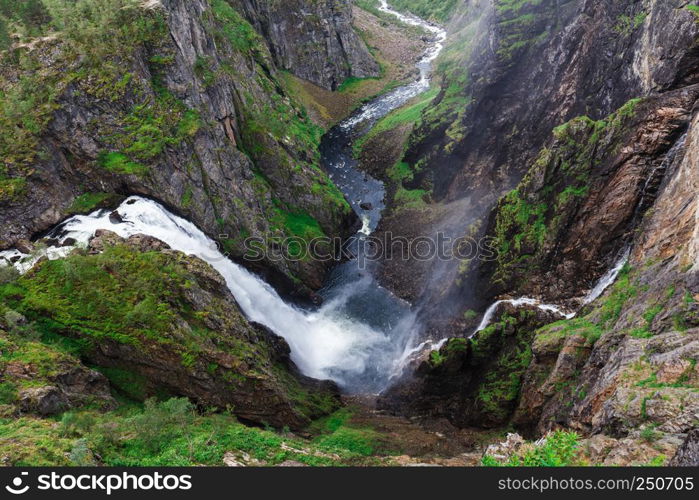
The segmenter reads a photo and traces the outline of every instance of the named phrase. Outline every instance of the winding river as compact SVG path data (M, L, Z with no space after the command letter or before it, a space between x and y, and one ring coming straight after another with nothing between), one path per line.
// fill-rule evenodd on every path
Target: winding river
M53 230L49 236L63 243L70 237L80 245L86 245L98 229L108 229L124 237L136 234L147 234L163 241L175 249L205 260L221 273L241 308L249 319L264 325L287 340L291 348L292 358L305 374L317 378L334 380L349 393L377 393L386 387L392 375L410 350L418 328L412 307L378 285L369 268L360 265L362 244L355 245L356 258L336 268L321 293L325 301L318 310L304 310L283 301L272 287L220 253L217 244L191 223L170 213L155 201L131 196L117 209L124 222L114 223L105 209L88 215L72 217ZM385 188L381 182L358 170L352 151L352 144L365 134L383 117L429 89L432 64L443 49L446 31L414 16L396 12L383 0L379 10L396 17L404 23L421 27L433 35L433 41L418 65L421 74L416 81L393 90L369 102L327 133L321 144L322 164L364 223L355 241L360 242L377 229L384 207ZM0 257L13 261L20 272L29 269L37 259L12 250L0 253ZM62 258L70 252L71 247L54 247L44 251L49 258Z

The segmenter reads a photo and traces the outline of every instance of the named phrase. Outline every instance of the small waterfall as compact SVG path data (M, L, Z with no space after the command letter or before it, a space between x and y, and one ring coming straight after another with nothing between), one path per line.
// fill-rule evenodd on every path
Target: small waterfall
M584 299L582 303L583 305L587 305L591 303L601 296L616 280L618 276L628 261L630 256L631 248L629 247L623 250L620 257L614 265L597 283Z
M505 304L509 304L515 307L527 306L536 307L543 311L554 313L566 319L572 319L575 315L575 313L566 312L556 305L546 304L541 303L539 300L526 297L522 297L516 299L500 300L492 304L486 311L480 324L470 337L472 337L477 333L488 327L492 322L494 316L501 305Z

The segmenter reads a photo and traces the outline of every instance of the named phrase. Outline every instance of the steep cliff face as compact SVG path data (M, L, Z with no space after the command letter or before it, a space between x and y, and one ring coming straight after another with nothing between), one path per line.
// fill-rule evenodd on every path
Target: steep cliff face
M380 68L354 30L352 25L353 19L352 2L348 1L337 2L332 0L317 1L297 0L281 2L271 0L235 0L247 18L268 43L273 58L277 66L327 89L334 90L350 77L359 78L378 76Z
M521 262L510 254L503 257L508 266L526 269L534 240L550 238L548 258L555 254L551 270L568 266L553 293L565 298L581 294L613 260L636 221L631 224L646 177L660 164L685 127L693 105L692 95L683 98L679 89L691 89L697 82L697 17L684 1L593 2L589 1L498 2L464 2L457 10L450 25L451 39L438 67L444 78L440 93L423 114L421 122L409 140L404 162L409 173L402 182L404 188L425 193L426 206L386 219L384 229L400 235L433 235L440 231L452 237L495 235L494 222L487 218L493 206L534 168L526 181L543 190L552 179L568 189L562 216L556 216L556 224L573 224L581 198L581 189L595 194L588 207L593 210L602 198L619 214L607 221L596 238L588 226L579 236L579 242L563 242L548 233L552 227L536 226L538 233L510 232L503 239L518 237L515 243ZM427 305L426 320L431 323L434 311L458 321L438 326L445 331L467 327L459 318L468 309L482 310L498 292L516 292L510 283L501 284L499 275L472 273L471 262L438 263L425 269L424 263L387 261L382 268L387 286L397 283L397 292ZM607 117L613 126L615 113L629 112L635 99L663 95L676 90L682 103L668 103L671 113L657 101L658 116L648 118L647 125L636 123L616 132L639 135L614 139L618 144L604 144L614 127L601 127ZM562 125L582 115L602 128L576 131L591 140L586 154L582 145L571 158L557 152L556 134L566 132ZM548 211L547 220L553 219L557 201L551 197L529 198L519 208ZM598 165L597 185L582 179L557 179L557 175L586 176L593 165ZM615 160L626 165L613 184L607 183L611 171L622 166L608 165ZM519 203L514 192L500 204L509 210ZM573 264L573 258L563 260L560 252L578 253L584 264ZM587 236L593 236L593 245L574 251ZM538 215L532 212L522 226L536 224ZM546 295L535 283L528 283L528 290ZM565 173L569 163L582 170ZM637 191L625 190L626 182L632 183ZM657 176L650 185L654 190L659 180ZM420 277L415 280L401 278L412 275ZM651 110L640 106L641 114ZM548 170L541 166L551 160ZM654 138L656 124L660 135ZM634 145L637 140L648 147Z
M264 40L226 0L139 2L132 0L111 4L95 0L92 11L81 13L95 30L82 32L69 25L77 13L50 12L56 27L43 39L30 39L4 54L2 89L6 96L2 112L3 160L0 195L0 246L7 247L56 223L69 213L87 208L110 193L137 193L156 198L192 220L218 240L234 259L242 259L246 251L243 241L248 237L310 237L345 234L355 219L342 195L318 166L317 146L322 131L312 124L276 78L276 66ZM269 256L280 246L266 238L267 257L251 265L288 290L320 287L325 266L309 261L294 262ZM333 38L350 37L330 23L321 28ZM277 33L274 44L285 43L284 33ZM312 15L305 28L322 22ZM318 50L316 61L330 55Z
M553 128L581 114L599 119L610 114L631 99L677 87L696 79L695 17L683 0L672 1L596 2L587 0L519 2L496 0L487 2L465 2L451 27L460 49L450 63L441 96L435 101L435 120L427 120L414 136L408 156L432 182L436 199L456 199L469 192L496 191L513 186L526 171L521 167L545 142ZM451 106L458 97L463 106Z
M535 438L555 428L569 428L591 437L587 443L597 464L646 463L651 456L665 461L679 449L678 462L692 449L697 410L697 241L697 106L699 91L696 59L699 28L693 2L544 2L491 2L482 10L463 9L453 21L471 33L467 69L460 72L451 53L444 88L414 135L406 158L416 171L412 187L432 187L433 209L423 210L422 218L452 223L460 235L489 236L497 248L497 260L464 262L429 294L430 312L447 310L453 319L436 325L442 334L460 337L474 332L473 309L481 310L498 295L533 296L578 309L591 286L628 248L630 260L606 294L581 309L575 319L555 322L534 310L507 310L471 340L454 339L414 367L411 374L384 395L379 406L403 414L446 417L458 426L511 426ZM461 108L452 106L456 99L466 97Z

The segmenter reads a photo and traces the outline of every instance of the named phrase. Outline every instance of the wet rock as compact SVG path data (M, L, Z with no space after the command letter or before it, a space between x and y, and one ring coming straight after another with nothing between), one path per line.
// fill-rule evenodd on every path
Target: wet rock
M34 250L34 246L29 240L25 239L20 239L22 240L17 241L15 245L15 248L19 251L24 254L31 254Z
M123 218L122 217L119 213L118 211L114 211L110 213L109 217L109 221L113 224L120 224L124 222Z
M373 204L368 202L365 202L360 204L360 208L363 210L367 210L368 211L373 209Z
M158 239L151 236L141 234L137 234L129 237L126 242L130 246L142 252L159 251L170 249L170 246Z
M72 247L76 245L77 244L77 240L71 237L69 237L64 239L60 246L65 247Z

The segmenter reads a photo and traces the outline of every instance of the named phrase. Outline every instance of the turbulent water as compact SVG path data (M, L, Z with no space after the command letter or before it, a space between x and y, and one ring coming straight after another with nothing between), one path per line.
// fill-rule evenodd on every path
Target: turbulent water
M191 223L170 213L157 202L132 196L117 209L123 220L120 224L110 221L109 211L98 211L90 215L73 217L54 230L50 236L63 242L70 237L84 246L98 229L108 229L124 237L136 234L146 234L164 241L174 249L196 256L209 263L222 274L241 308L250 320L264 325L287 340L291 348L292 358L305 374L315 378L335 380L349 392L378 392L387 386L415 336L415 315L409 305L378 285L370 270L356 264L361 257L361 245L356 245L357 258L338 267L321 293L326 302L319 310L307 311L284 302L272 287L220 253L217 244ZM431 64L441 51L446 37L445 31L413 16L397 13L382 0L380 9L409 24L420 26L434 34L434 41L419 64L420 78L370 102L330 131L323 139L321 149L324 166L364 223L358 238L364 238L377 228L384 205L385 190L382 183L359 171L352 155L352 143L371 129L379 119L429 89ZM0 252L0 257L12 261L21 272L29 269L41 255L25 256L16 251ZM51 258L62 258L70 252L70 247L56 247L39 252Z

